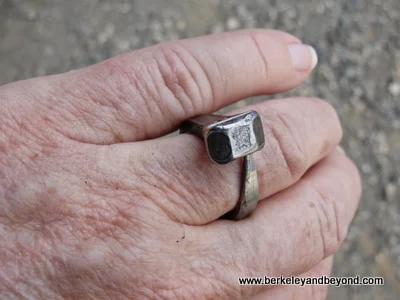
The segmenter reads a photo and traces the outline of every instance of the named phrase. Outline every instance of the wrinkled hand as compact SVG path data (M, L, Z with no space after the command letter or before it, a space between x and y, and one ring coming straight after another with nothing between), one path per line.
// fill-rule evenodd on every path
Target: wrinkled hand
M241 165L239 161L223 166L211 163L201 139L186 134L160 139L154 139L172 131L184 120L203 113L210 113L246 97L285 91L299 85L312 71L315 60L309 47L290 35L277 31L255 30L230 33L159 45L119 56L81 70L13 83L0 87L0 298L87 299L135 299L158 298L203 299L240 299L255 296L266 299L319 299L326 296L326 287L281 287L239 286L238 276L329 275L332 257L345 237L360 196L360 182L357 170L347 156L336 149L342 135L340 123L334 109L322 100L306 98L284 99L260 103L244 108L257 110L263 118L266 144L263 150L255 154L260 183L260 203L251 217L238 222L217 219L236 206L241 186Z

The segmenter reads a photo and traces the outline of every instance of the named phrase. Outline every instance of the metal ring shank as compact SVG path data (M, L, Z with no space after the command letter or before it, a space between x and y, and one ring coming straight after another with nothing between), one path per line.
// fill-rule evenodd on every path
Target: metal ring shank
M236 206L233 210L222 217L222 218L226 219L239 220L243 219L249 216L256 208L257 204L259 200L259 185L257 172L254 159L252 154L245 156L243 164L244 165L243 176L243 181L239 200Z
M259 185L257 172L254 159L252 153L247 155L243 156L243 164L244 168L243 173L243 177L240 197L235 208L223 216L224 219L239 220L247 217L255 210L259 199ZM205 129L218 122L227 118L227 117L212 115L203 115L194 119L188 120L182 124L180 133L187 133L192 134L204 139L207 147L206 134Z

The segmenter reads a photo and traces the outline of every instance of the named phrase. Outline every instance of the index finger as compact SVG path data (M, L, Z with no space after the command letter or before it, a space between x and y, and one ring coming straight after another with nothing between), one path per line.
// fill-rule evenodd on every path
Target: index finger
M317 60L315 52L310 46L304 45L296 38L283 32L267 30L248 30L201 37L152 46L148 48L118 56L84 69L57 77L68 100L68 110L72 110L72 116L77 115L77 121L73 120L74 127L60 125L59 131L64 132L72 139L90 143L105 144L120 142L129 142L158 137L173 130L184 120L200 114L210 113L244 98L256 95L277 93L293 88L305 80L315 65Z

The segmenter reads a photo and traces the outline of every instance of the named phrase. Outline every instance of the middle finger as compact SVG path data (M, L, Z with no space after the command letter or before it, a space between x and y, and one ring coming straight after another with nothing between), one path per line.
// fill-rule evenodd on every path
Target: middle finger
M238 160L224 166L211 163L202 140L192 135L183 134L173 137L143 142L100 147L101 155L104 166L114 166L106 174L110 181L117 180L121 187L131 191L140 190L168 215L176 221L190 225L200 225L214 221L235 207L238 200L242 183L242 162ZM324 101L310 98L296 98L262 102L243 110L253 109L259 112L263 122L266 141L265 146L262 150L254 154L259 177L261 200L292 185L313 165L328 154L341 141L342 129L336 113L332 107Z

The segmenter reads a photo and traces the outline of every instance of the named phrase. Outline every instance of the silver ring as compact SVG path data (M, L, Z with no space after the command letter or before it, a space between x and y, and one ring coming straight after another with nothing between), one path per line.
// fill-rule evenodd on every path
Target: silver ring
M208 115L202 115L184 122L181 126L180 133L187 133L196 135L204 140L208 154L211 160L218 164L227 164L239 158L244 158L244 164L243 181L239 200L235 208L222 217L226 219L239 220L245 218L251 214L255 209L259 200L259 183L254 159L252 154L260 150L264 147L265 141L262 123L260 116L255 110L232 116Z

